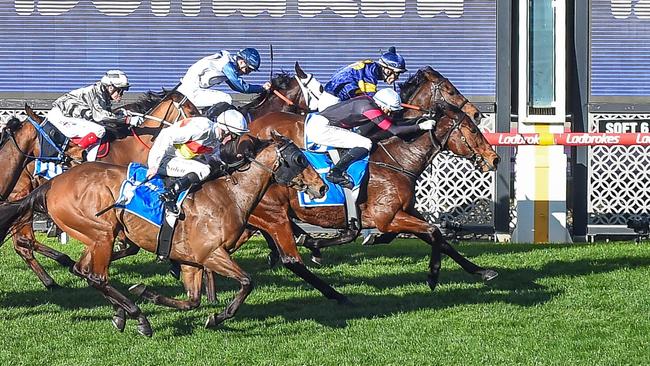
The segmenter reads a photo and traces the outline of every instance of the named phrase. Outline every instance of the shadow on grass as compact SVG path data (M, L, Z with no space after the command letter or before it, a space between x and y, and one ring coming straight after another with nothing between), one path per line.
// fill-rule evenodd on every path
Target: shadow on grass
M322 297L299 298L295 297L259 304L244 304L235 319L247 319L265 321L270 317L279 316L287 321L312 320L330 327L345 327L350 320L383 317L400 312L444 309L467 305L502 303L525 307L534 306L545 303L563 292L539 284L540 280L558 277L577 277L614 271L624 268L650 266L650 258L620 256L606 259L587 259L571 261L551 261L539 268L495 268L501 275L484 287L458 288L443 285L453 283L475 283L477 278L467 274L458 268L444 271L440 279L442 286L439 291L431 293L423 284L425 277L424 271L400 274L366 275L355 275L343 278L338 274L318 274L321 278L335 287L363 284L381 290L416 285L422 288L406 295L346 293L355 306L341 306ZM50 311L56 313L59 309L30 308L37 305L54 304L67 310L100 307L109 305L97 290L89 288L64 288L51 291L37 290L6 292L0 296L0 307L4 309L21 308L16 314L6 313L5 318L18 318ZM122 283L131 271L148 279L148 287L168 296L182 297L184 293L181 283L172 281L165 277L167 266L145 261L141 263L133 262L114 263L113 271L119 274L114 276L111 283L124 294L132 283ZM220 305L206 305L205 300L199 309L187 312L173 319L156 324L156 329L169 328L176 336L191 335L196 328L201 327L209 313L222 311L227 300L222 294ZM250 270L257 285L261 287L268 285L291 289L301 286L306 289L310 287L299 279L288 274L286 270L267 270L262 260L246 259L239 262L250 264ZM218 291L238 291L238 285L233 281L218 277ZM110 310L104 315L81 316L75 315L73 320L109 320L113 314ZM157 314L174 310L148 305L145 312L151 320ZM218 329L228 332L241 331L229 328L227 323ZM376 255L372 254L352 261L366 260ZM389 256L390 252L382 252L381 257ZM414 256L419 262L423 258Z

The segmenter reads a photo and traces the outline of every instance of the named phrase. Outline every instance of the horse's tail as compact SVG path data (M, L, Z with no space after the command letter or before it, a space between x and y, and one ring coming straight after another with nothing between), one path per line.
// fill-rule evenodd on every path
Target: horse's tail
M25 223L31 219L31 214L34 210L41 212L47 212L46 197L47 193L50 189L52 183L48 182L38 187L27 196L17 201L0 204L0 245L4 241L10 230L13 227L20 224Z

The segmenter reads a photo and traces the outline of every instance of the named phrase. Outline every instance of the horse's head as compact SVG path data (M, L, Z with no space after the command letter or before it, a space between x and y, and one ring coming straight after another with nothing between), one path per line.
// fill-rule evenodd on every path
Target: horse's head
M461 157L469 159L475 166L479 170L485 172L495 170L500 160L500 158L487 141L479 129L465 113L455 113L451 111L445 111L440 117L437 122L434 130L435 136L440 145L442 150L448 150Z
M411 104L426 110L432 110L447 109L451 106L461 110L471 118L474 123L479 124L483 116L479 109L462 94L457 89L450 81L438 72L427 66L419 70L403 84L401 84L401 96L404 103ZM422 112L412 110L408 110L403 113L405 118L413 117Z
M273 147L274 156L271 170L276 183L293 188L299 191L305 192L313 199L322 198L325 194L327 190L327 186L322 180L320 176L308 162L300 149L289 139L275 132L271 132L271 140L261 140L249 134L243 135L239 140L237 150L237 155L246 157L252 160L265 149Z
M284 72L277 74L271 81L271 87L269 91L261 95L242 108L252 114L254 119L273 111L281 111L295 113L304 113L312 110L316 110L318 106L318 100L323 90L322 84L311 74L305 73L296 61L295 66L296 75L294 76Z

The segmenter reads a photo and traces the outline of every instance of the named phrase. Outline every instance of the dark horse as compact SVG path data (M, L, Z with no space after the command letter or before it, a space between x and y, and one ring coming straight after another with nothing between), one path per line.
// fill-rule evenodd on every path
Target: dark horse
M123 138L112 141L106 155L97 160L125 166L134 161L146 164L149 147L163 124L171 123L183 117L197 115L199 111L178 92L163 93L147 93L135 103L126 105L126 109L146 114L142 127L128 130L126 126L117 126L108 129L109 133L121 134ZM3 133L6 137L0 149L0 159L3 163L3 168L0 172L0 199L13 201L23 198L38 186L43 183L44 179L35 177L33 173L34 167L33 160L40 155L39 133L31 122L21 121L14 117L8 123ZM14 248L47 288L58 287L54 281L33 256L34 250L63 264L67 263L68 258L35 240L31 220L22 222L14 237ZM66 157L73 162L81 160L83 150L75 145L69 145L65 151ZM26 107L27 116L39 125L43 120L28 107Z
M241 286L237 295L222 312L209 317L205 326L215 326L234 315L253 288L251 277L238 266L230 256L241 244L237 239L241 236L249 214L272 182L299 187L315 198L323 196L326 186L316 171L309 165L299 149L288 139L275 135L271 141L261 141L249 135L239 140L238 156L246 156L250 163L227 179L223 178L209 181L184 202L184 217L177 226L170 258L183 264L183 278L187 291L199 306L201 277L184 270L190 267L206 269L237 280ZM132 242L148 251L156 252L157 230L152 230L151 224L136 216L121 210L111 210L100 216L95 214L113 203L119 194L120 186L126 175L126 167L97 162L92 162L79 165L45 183L21 200L0 205L0 241L4 239L12 225L21 218L30 220L32 210L46 212L59 227L86 246L78 262L69 267L74 274L87 280L90 286L100 291L117 310L113 323L122 331L126 316L138 320L138 332L151 337L152 329L146 317L135 303L110 285L108 275L114 241L119 234L124 235Z
M436 111L438 120L434 130L417 134L410 142L394 137L379 143L377 148L371 153L366 193L359 198L362 226L366 228L376 228L387 235L411 233L424 241L432 247L427 282L433 291L437 284L440 269L441 251L448 255L468 272L489 280L496 277L497 273L476 265L461 255L446 241L437 227L429 224L415 208L415 185L419 176L439 152L447 150L473 161L480 171L494 170L499 161L499 157L487 142L477 127L465 113L458 112L458 107L480 120L481 114L449 81L429 67L420 70L402 86L402 100L419 108L406 110L402 118L413 118L421 116L428 111ZM285 187L273 186L267 192L249 219L249 224L261 230L267 239L272 239L276 245L283 264L311 284L329 298L339 299L343 296L314 275L305 267L297 250L292 228L292 217L307 223L323 227L343 229L347 226L343 207L304 208L299 205L296 192ZM250 126L251 131L261 137L266 136L273 128L291 139L303 148L303 117L284 113L272 113L254 121ZM354 232L329 242L328 246L352 241L359 233ZM315 248L326 246L316 241ZM248 231L240 240L247 240Z

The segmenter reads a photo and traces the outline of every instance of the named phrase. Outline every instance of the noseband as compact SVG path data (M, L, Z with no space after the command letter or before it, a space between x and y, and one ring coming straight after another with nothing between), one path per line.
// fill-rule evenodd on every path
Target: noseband
M445 82L449 82L447 78L443 78L436 83L432 82L430 90L431 90L431 105L439 105L441 101L457 108L461 110L469 101L466 97L463 96L464 100L460 105L456 105L447 99L442 91L442 86Z

